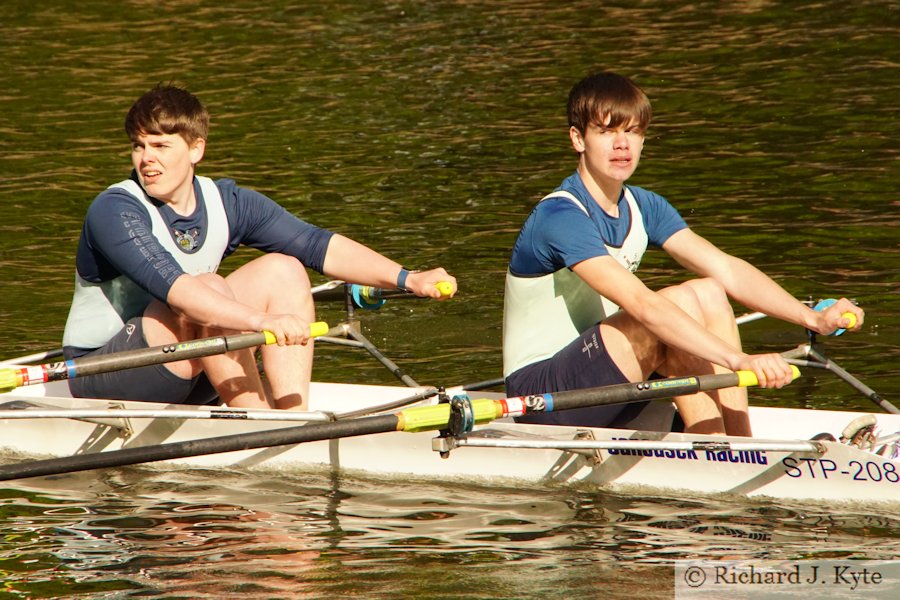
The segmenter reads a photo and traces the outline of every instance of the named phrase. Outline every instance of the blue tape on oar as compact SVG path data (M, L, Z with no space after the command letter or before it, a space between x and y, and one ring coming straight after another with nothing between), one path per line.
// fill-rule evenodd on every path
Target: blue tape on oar
M381 298L379 289L368 286L362 286L354 283L351 287L351 297L355 305L360 308L374 310L378 309L387 301L383 298Z

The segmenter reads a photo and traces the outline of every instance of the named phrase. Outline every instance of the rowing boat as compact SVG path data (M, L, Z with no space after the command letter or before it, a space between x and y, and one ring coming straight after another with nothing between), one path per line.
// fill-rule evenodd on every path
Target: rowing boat
M323 466L372 473L466 480L573 483L578 482L615 486L820 500L897 501L900 497L900 464L897 435L877 440L880 434L900 432L900 415L762 407L750 408L754 439L655 431L653 426L636 429L609 429L521 424L503 418L456 437L442 437L433 432L393 432L190 457L171 461L191 466L289 470ZM311 392L312 413L292 415L289 421L276 411L250 411L67 397L58 382L0 396L2 447L26 455L70 456L255 432L272 432L297 425L296 419L316 422L401 400L427 388L314 383ZM10 411L31 412L76 410L69 417L9 415ZM416 406L439 401L434 397L416 402ZM834 441L811 439L828 433ZM481 398L500 394L479 393Z
M671 431L674 410L670 401L651 401L616 428L567 427L518 423L508 416L479 421L464 413L479 402L493 400L506 404L502 394L453 388L443 391L419 385L376 352L356 327L343 330L393 370L406 386L312 383L309 412L246 410L69 397L66 381L51 381L0 394L0 447L9 454L0 466L0 480L154 461L157 468L192 467L290 471L324 467L377 474L514 484L581 483L631 489L836 501L897 502L900 497L900 414L760 407L749 409L754 438L694 435ZM400 408L417 410L440 404L467 423L465 428L447 426L441 431L387 428L372 433L356 425ZM896 409L820 354L809 344L784 354L797 364L830 369L894 413ZM55 462L29 460L36 456L63 457ZM340 433L318 434L319 429L341 426ZM127 461L103 461L128 453Z

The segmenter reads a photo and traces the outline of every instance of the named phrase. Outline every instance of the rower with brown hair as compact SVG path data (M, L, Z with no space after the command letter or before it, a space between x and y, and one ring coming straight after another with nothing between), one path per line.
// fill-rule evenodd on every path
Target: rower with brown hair
M307 268L344 281L388 288L398 287L427 298L444 299L456 293L456 282L442 267L415 273L364 245L301 220L261 193L240 187L231 179L214 180L194 174L206 150L210 116L196 96L181 88L169 85L155 87L135 101L124 122L131 145L132 176L100 192L87 211L76 256L76 286L63 340L66 358L109 353L243 331L271 331L278 343L260 348L268 388L264 386L251 349L70 380L70 389L74 396L201 404L220 400L233 407L304 408L307 404L313 354L309 326L315 314ZM243 244L264 252L224 277L216 274L220 262ZM448 295L436 287L441 281L450 286Z
M568 102L569 141L577 156L577 170L532 210L515 242L506 279L503 338L504 375L510 396L592 387L646 379L656 374L666 376L696 375L741 370L753 371L762 387L779 388L792 381L791 368L779 354L750 354L743 352L729 297L753 310L826 334L843 327L857 331L863 323L863 311L844 298L819 313L797 300L761 270L725 252L689 228L673 206L659 194L625 183L637 169L652 114L649 98L631 79L606 71L585 78L572 88ZM732 388L681 396L674 400L688 432L751 436L746 389ZM648 245L660 247L686 269L701 277L655 291L648 288L635 274ZM533 422L607 426L617 417L621 407L606 407L535 417Z

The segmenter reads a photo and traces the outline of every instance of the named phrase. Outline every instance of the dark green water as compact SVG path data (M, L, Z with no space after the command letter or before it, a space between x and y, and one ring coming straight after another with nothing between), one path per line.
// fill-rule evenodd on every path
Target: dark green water
M655 117L634 183L667 195L699 233L768 271L797 297L853 296L868 310L864 332L827 341L830 356L895 403L900 395L900 279L897 97L900 90L899 10L895 2L616 2L243 2L210 0L39 2L5 0L0 6L0 356L7 358L58 346L71 294L73 257L84 209L101 188L126 176L130 167L122 122L131 101L157 82L177 81L197 93L213 113L212 134L201 174L227 177L269 194L303 218L359 239L414 268L442 264L459 278L461 293L452 303L396 302L363 317L365 331L383 350L422 383L449 385L499 376L503 273L514 236L532 204L575 168L565 133L564 101L570 85L587 73L604 67L635 77L652 98ZM896 514L879 508L792 506L733 499L641 497L588 489L497 487L331 477L328 473L265 478L134 469L0 488L0 597L352 597L633 597L671 595L671 560L698 557L895 557L900 549ZM788 391L755 395L756 403L869 410L871 404L825 373L809 373ZM357 352L321 347L315 369L320 380L391 383L391 375ZM785 350L805 341L802 330L761 320L743 327L745 345L757 351ZM664 256L650 256L641 269L651 286L664 286L682 276ZM323 305L319 317L336 322L338 308ZM253 255L239 252L231 266Z

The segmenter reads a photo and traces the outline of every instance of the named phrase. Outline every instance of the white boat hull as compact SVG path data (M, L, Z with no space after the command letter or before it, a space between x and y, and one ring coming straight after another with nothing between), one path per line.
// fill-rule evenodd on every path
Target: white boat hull
M702 449L608 450L563 451L556 449L459 447L444 458L431 448L436 432L412 433L396 432L177 459L177 463L206 467L296 469L323 466L376 473L445 479L454 478L485 481L580 482L616 486L633 486L707 494L721 493L799 499L900 502L900 460L836 442L821 442L822 453L776 451L765 449L740 452ZM278 422L152 418L87 421L64 418L0 419L3 434L0 447L29 457L6 457L5 463L49 456L59 457L297 426L297 422ZM651 440L671 442L749 441L745 439L627 430L529 425L500 421L476 427L467 439L544 440ZM839 438L844 427L862 413L753 407L750 412L755 442L805 440L825 431ZM416 391L403 387L316 383L311 392L311 408L341 413L406 397ZM25 402L56 408L193 409L186 406L71 398L63 396L63 383L29 387L0 397L4 409ZM876 431L885 436L900 431L900 415L876 414Z

